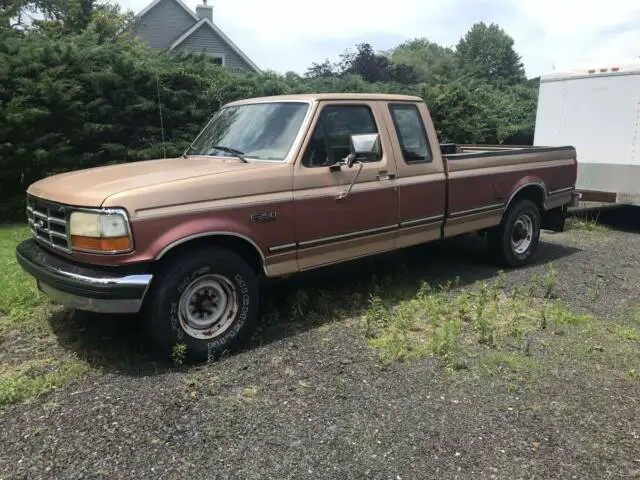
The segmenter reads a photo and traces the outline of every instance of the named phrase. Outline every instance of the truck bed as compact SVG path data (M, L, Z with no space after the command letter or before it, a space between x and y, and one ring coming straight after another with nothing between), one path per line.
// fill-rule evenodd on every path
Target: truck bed
M451 160L471 158L475 158L481 156L485 156L519 154L525 154L546 152L562 150L576 150L571 146L558 146L552 147L548 146L514 145L473 145L448 143L440 145L442 153L447 160Z
M443 144L441 148L443 155L443 163L448 176L447 195L447 220L444 233L445 237L459 234L470 228L481 229L490 227L499 223L504 209L509 203L512 197L525 186L546 211L552 209L568 202L571 198L576 176L576 152L572 146L549 147L473 145Z

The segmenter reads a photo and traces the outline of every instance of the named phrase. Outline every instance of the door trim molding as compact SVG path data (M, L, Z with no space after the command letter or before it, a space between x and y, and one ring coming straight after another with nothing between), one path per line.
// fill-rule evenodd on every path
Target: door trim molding
M336 235L298 242L298 246L302 248L317 246L323 244L336 242L344 240L348 240L359 237L362 237L375 234L388 232L397 229L400 224L396 224L351 232L343 234Z
M376 234L389 232L398 229L400 225L398 224L394 224L385 226L362 230L336 235L330 236L294 243L283 244L269 247L269 252L273 253L277 253L296 248L308 248L337 242L345 240L349 240Z
M449 214L449 218L456 218L478 214L491 212L497 210L501 210L506 205L503 203L492 204L467 210L457 211L452 212Z
M285 244L273 246L268 249L270 253L277 253L292 249L297 247L297 243L287 243L289 244Z
M444 215L437 215L435 216L425 217L385 226L362 230L355 231L342 234L318 238L295 243L290 243L269 247L269 252L273 253L277 253L296 248L308 248L326 244L378 234L385 233L400 229L432 224L444 220Z
M425 225L438 222L444 220L444 215L436 215L434 216L419 218L401 222L399 225L400 228L404 228L416 226L421 225Z

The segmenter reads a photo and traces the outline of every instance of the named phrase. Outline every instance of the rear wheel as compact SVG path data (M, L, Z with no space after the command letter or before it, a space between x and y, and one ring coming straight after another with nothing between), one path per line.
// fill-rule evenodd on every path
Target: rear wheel
M535 203L527 199L522 199L514 202L505 213L501 224L489 232L488 239L488 244L491 254L503 265L510 267L520 266L528 262L536 253L539 241L540 231L540 212Z
M233 252L220 248L210 248L182 254L161 266L153 281L145 311L148 332L154 344L163 355L189 363L207 361L239 346L248 338L257 315L258 307L258 281L255 273L245 261Z

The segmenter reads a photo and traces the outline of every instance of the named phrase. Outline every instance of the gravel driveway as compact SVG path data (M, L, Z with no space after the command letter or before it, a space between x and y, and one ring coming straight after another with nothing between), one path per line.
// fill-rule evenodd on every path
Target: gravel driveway
M500 370L488 375L473 367L447 374L437 358L427 356L411 363L380 364L375 349L366 343L356 319L306 318L303 311L295 323L285 315L267 321L251 347L216 363L196 368L180 368L157 364L144 351L135 318L114 319L74 313L75 334L87 341L73 342L61 331L59 341L66 349L85 344L87 350L76 352L87 358L95 373L48 395L0 410L0 478L211 478L310 478L404 478L640 478L640 381L632 372L640 372L640 348L632 335L619 346L606 338L590 340L568 329L551 332L532 345L532 356L541 367L532 375ZM640 240L640 211L627 209L602 215L601 221L613 225L609 231L569 230L559 234L544 234L535 266L506 272L507 287L526 283L535 275L543 275L551 261L556 266L558 295L572 310L594 314L599 325L639 329ZM269 284L266 291L276 306L287 303L300 286L312 296L328 291L353 289L355 295L367 296L360 285L374 274L381 279L404 267L409 278L425 280L434 284L460 277L460 288L496 277L496 270L485 259L482 239L469 236Z

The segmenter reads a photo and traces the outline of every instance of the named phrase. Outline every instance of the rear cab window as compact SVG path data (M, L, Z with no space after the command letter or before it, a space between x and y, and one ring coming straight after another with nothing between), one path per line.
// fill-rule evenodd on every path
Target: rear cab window
M389 109L399 141L404 161L408 164L421 163L428 163L432 161L432 154L426 132L420 112L417 105L410 103L394 103L389 105Z
M356 134L364 134L379 133L373 113L368 105L328 105L323 108L303 157L302 164L306 167L318 167L334 165L351 153L350 142L350 136ZM375 162L381 159L381 155L377 158L369 160Z

